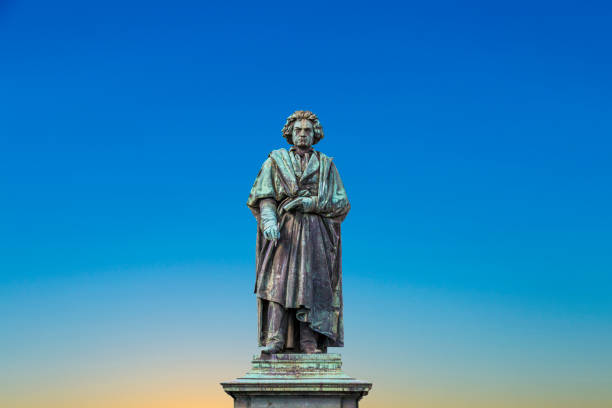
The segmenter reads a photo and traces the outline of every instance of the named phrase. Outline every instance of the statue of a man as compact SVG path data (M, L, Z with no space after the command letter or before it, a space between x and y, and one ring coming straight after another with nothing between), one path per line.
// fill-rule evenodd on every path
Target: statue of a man
M292 148L273 150L262 167L254 183L247 204L258 221L255 292L257 296L259 345L265 348L261 351L269 354L290 351L312 354L326 352L328 346L343 347L342 285L340 225L350 209L348 198L337 170L331 158L311 147L324 137L322 127L316 115L309 111L297 111L288 117L282 133Z

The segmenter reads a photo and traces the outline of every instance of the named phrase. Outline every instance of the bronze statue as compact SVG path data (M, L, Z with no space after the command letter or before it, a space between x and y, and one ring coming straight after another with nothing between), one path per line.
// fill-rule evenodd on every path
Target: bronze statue
M328 347L343 347L341 248L340 225L350 209L348 198L337 170L331 158L311 148L324 137L322 127L316 115L309 111L297 111L288 117L282 133L292 148L273 150L264 163L253 185L247 204L258 221L255 291L258 305L258 331L259 345L264 346L263 353L300 352L308 354L326 352Z

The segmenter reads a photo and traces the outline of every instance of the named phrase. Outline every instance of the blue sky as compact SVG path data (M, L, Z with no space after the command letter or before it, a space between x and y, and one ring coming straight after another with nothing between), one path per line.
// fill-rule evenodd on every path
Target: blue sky
M93 350L104 354L90 363L123 358L143 346L152 355L189 350L196 354L212 342L211 332L230 332L232 339L214 355L242 353L234 360L237 377L255 349L253 277L255 222L245 204L252 183L268 152L286 144L280 133L285 117L298 108L316 111L327 134L316 148L334 157L353 207L343 226L346 332L345 364L399 395L391 373L403 373L420 399L396 399L397 406L426 401L433 407L460 400L472 383L461 383L455 391L434 398L426 391L440 386L455 369L474 383L499 379L499 394L480 396L484 406L513 390L514 404L537 401L540 406L570 401L594 407L612 400L609 390L612 329L612 219L611 160L612 98L611 7L574 2L497 4L441 2L429 6L406 3L326 3L78 2L12 1L0 2L0 306L9 335L0 340L0 362L4 361L13 388L34 382L27 372L43 372L37 360L79 374L84 356ZM381 351L380 362L365 361L361 354L374 343L400 354ZM90 376L50 387L68 394ZM599 400L571 400L567 385L578 383L575 395L601 396ZM420 368L421 376L401 370L408 362ZM15 390L11 406L27 406ZM177 334L164 340L153 335L160 332ZM380 393L370 404L388 403Z

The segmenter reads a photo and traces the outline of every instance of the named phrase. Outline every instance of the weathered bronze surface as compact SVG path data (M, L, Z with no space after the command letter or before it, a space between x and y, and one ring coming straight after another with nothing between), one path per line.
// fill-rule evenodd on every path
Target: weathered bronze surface
M343 347L342 285L340 225L351 207L338 172L331 158L312 148L324 135L317 116L310 111L295 111L287 120L282 132L292 148L273 150L264 163L254 183L247 204L258 221L255 291L258 303L258 337L264 353L299 352L311 354L325 352L328 346Z
M223 389L235 399L234 408L357 408L359 400L370 391L372 384L368 382L356 380L343 372L341 368L342 362L339 354L308 355L300 354L283 354L254 356L251 370L241 377L232 381L222 383Z

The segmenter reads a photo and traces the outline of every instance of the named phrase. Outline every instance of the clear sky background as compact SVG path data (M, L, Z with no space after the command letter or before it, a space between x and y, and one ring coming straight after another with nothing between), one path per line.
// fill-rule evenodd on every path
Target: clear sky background
M286 117L297 108L318 113L326 135L316 148L334 157L353 207L343 226L345 329L344 367L349 374L375 383L361 407L477 408L496 407L604 408L612 406L612 9L606 2L435 2L338 2L64 1L0 1L0 406L10 408L160 408L233 407L218 383L244 374L256 349L256 302L253 294L256 223L245 203L258 169L271 150L286 146L280 132Z

